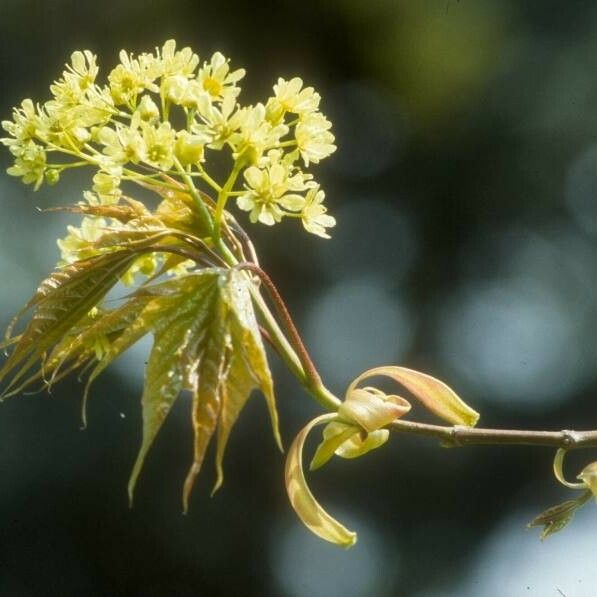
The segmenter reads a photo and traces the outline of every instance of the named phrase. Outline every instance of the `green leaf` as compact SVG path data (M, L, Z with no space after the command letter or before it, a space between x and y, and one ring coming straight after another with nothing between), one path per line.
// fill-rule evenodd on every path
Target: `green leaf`
M153 345L147 364L142 398L143 434L141 446L128 483L130 500L145 459L174 402L182 390L189 390L193 395L192 416L195 437L193 462L183 489L183 505L186 510L193 482L201 468L209 442L217 430L216 470L217 476L214 491L221 485L223 478L223 458L230 433L253 390L260 389L265 396L276 441L281 445L272 379L251 299L251 280L246 273L220 268L206 268L160 283L147 283L126 298L124 303L112 310L96 306L139 254L149 248L141 236L138 245L79 261L56 272L42 284L27 306L34 309L33 318L21 336L7 340L6 346L14 342L14 349L0 372L3 377L17 370L6 391L12 394L40 379L47 387L78 368L90 369L83 400L83 422L87 423L85 409L91 385L110 364L144 336L153 333ZM40 359L42 367L25 379L25 373Z
M250 281L246 274L236 271L231 271L225 288L224 296L229 309L230 319L231 362L227 374L227 382L224 387L224 393L220 425L218 431L218 444L216 457L217 479L214 490L219 488L223 480L223 472L222 465L224 453L231 429L254 389L260 389L266 399L275 440L281 451L282 446L272 378L265 350L251 300L250 291Z
M16 319L29 309L35 309L31 320L8 358L0 369L0 383L12 372L12 381L5 391L9 390L39 359L68 333L108 292L116 283L135 257L135 253L127 249L81 261L57 270L41 284L33 297Z
M278 420L272 379L250 296L250 282L246 274L233 270L221 275L219 285L221 303L216 306L218 313L217 320L225 322L225 329L217 325L211 328L210 338L219 340L209 346L199 367L210 366L203 376L199 374L199 387L196 394L194 413L196 439L194 463L187 477L183 494L183 505L186 510L193 482L200 469L207 445L217 426L216 470L217 476L213 491L217 491L223 481L223 460L230 433L241 412L254 389L260 389L266 399L271 419L274 437L281 449L281 440L278 428Z
M149 294L155 297L139 316L138 320L147 320L149 314L159 302L159 318L149 317L154 330L154 344L146 372L146 383L142 401L144 426L143 441L129 484L129 493L131 497L145 458L163 422L182 388L190 390L193 396L192 417L194 432L194 457L183 487L183 510L187 510L191 491L195 480L201 469L209 443L217 429L216 469L217 475L214 491L221 485L223 478L223 459L226 445L231 431L253 390L259 388L267 399L275 437L280 445L277 416L272 380L250 297L248 277L239 272L213 268L203 270L174 281L140 289L138 296ZM171 289L187 283L177 296L172 296ZM119 350L119 338L113 345L113 351Z
M441 418L453 424L475 426L479 418L479 414L463 402L460 398L451 388L441 381L429 375L413 370L402 367L392 366L385 366L368 370L355 379L346 391L348 397L360 382L371 377L380 376L389 377L405 387L424 404L426 408Z
M336 417L335 413L331 413L320 416L313 420L300 431L294 440L289 450L286 462L285 475L287 493L292 506L303 523L315 534L325 540L345 548L353 546L357 541L356 533L349 530L327 513L314 497L309 489L303 472L302 453L305 441L308 434L315 426L329 422Z
M211 308L211 314L207 319L204 333L198 348L199 352L188 368L187 376L190 388L193 394L192 417L194 432L194 458L183 488L183 510L187 512L190 493L195 480L201 469L208 445L216 429L220 417L222 388L226 385L229 339L227 306L218 292Z
M135 485L147 454L175 400L184 386L199 393L198 384L192 381L190 372L200 366L204 350L210 341L208 330L211 324L218 319L214 307L218 301L218 281L220 273L217 269L205 271L160 285L148 291L158 293L155 300L150 303L141 316L150 317L146 326L154 330L154 342L147 366L142 400L143 420L143 435L142 444L129 481L129 496L132 502ZM179 287L181 291L170 295L163 292Z
M543 526L543 530L541 536L542 540L555 533L563 529L572 521L577 510L581 508L590 498L592 494L591 491L587 491L578 498L570 500L549 508L537 516L527 525L529 528L537 526Z
M360 457L367 453L384 445L389 440L389 430L385 429L379 429L365 434L355 434L337 448L336 455L346 459L352 459Z

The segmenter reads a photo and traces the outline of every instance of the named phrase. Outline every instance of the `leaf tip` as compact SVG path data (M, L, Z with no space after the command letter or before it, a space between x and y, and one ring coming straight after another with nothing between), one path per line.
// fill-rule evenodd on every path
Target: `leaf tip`
M129 509L132 509L134 504L134 486L132 486L129 482L128 491L127 489L128 499L128 505Z
M358 538L358 536L356 532L349 531L346 541L342 544L338 544L344 549L349 549L354 546L357 542Z
M194 462L190 468L184 483L182 497L183 513L186 514L189 508L189 498L196 478L200 470L200 464Z
M222 464L218 462L216 466L217 472L216 480L210 494L210 497L213 497L218 490L220 489L223 484L224 477L223 470L221 465Z

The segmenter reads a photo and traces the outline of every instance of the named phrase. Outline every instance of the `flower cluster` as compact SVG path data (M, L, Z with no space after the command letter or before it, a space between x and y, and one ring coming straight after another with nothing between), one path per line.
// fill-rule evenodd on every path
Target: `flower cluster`
M185 185L201 184L215 193L223 208L229 198L235 198L238 208L248 212L251 221L271 225L286 217L300 218L307 231L328 238L326 230L336 224L323 205L324 193L305 169L330 155L336 149L330 121L319 111L320 95L296 77L288 81L280 78L273 88L273 95L264 103L242 106L238 100L244 69L231 69L228 59L218 52L204 62L189 48L177 49L173 39L154 51L135 56L122 50L119 64L109 73L105 84L98 83L97 57L87 50L74 52L62 76L50 88L53 98L42 105L27 99L13 112L13 119L1 124L9 136L0 140L9 148L15 160L8 172L39 188L42 183L55 184L64 170L89 165L94 169L92 189L84 195L92 204L113 205L121 201L123 181L149 186L163 184L164 175L183 181ZM209 152L227 150L233 162L228 180L219 183L209 172ZM86 238L93 227L88 220L84 232L70 231L70 238Z

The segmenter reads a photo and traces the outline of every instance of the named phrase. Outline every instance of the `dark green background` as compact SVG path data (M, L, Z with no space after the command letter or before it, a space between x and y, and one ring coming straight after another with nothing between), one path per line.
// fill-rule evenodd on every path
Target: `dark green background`
M485 427L595 428L597 280L597 8L592 1L440 0L352 0L255 2L159 0L136 1L0 0L0 117L24 97L46 100L48 86L73 50L88 48L98 54L105 73L116 62L118 50L149 51L172 36L205 58L218 49L248 71L242 97L247 103L266 98L277 77L299 75L323 94L322 108L334 123L339 151L315 170L339 223L330 242L302 233L292 221L271 229L251 227L265 267L280 286L330 387L340 394L351 379L370 366L394 363L420 368L446 380L481 413ZM282 458L271 440L264 404L255 396L234 433L227 454L225 487L212 499L208 498L214 472L208 463L194 493L189 516L180 515L180 490L192 453L187 400L179 401L152 452L139 485L134 510L127 508L126 483L140 439L139 395L144 354L138 353L96 383L90 406L88 430L79 431L80 384L73 380L56 387L52 396L25 396L0 406L0 594L9 596L68 595L343 596L490 597L565 594L570 597L595 595L597 514L591 502L567 531L543 543L523 525L542 509L568 497L550 476L551 451L538 448L471 448L444 451L428 440L394 437L384 449L356 461L336 461L309 477L317 497L361 536L356 548L346 553L314 539L299 524L285 498ZM59 187L33 192L5 174L0 179L0 323L6 323L58 259L55 241L70 218L36 212L35 207L73 203L89 184L86 176L66 176ZM317 409L276 361L277 391L285 445Z

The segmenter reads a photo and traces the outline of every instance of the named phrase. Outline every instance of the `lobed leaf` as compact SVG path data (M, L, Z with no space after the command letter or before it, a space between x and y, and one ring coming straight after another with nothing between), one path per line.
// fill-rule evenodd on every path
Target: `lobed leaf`
M189 379L188 370L197 367L205 330L214 316L213 305L217 298L218 269L204 271L144 289L141 295L148 294L155 296L138 318L143 321L132 331L133 335L154 331L154 341L146 370L144 391L142 398L143 424L143 440L129 482L129 496L132 500L137 479L149 450L176 398L184 387L194 390Z
M172 406L182 390L189 390L193 397L194 457L183 491L183 504L186 510L193 482L201 468L209 442L217 430L216 471L215 491L223 482L223 458L230 433L253 390L260 389L265 396L276 441L281 445L272 379L250 295L250 279L245 273L221 268L206 268L163 282L146 283L114 309L97 308L98 304L140 253L154 248L156 230L139 231L137 237L126 230L120 240L128 239L129 247L82 260L59 270L42 283L27 307L35 310L30 323L19 337L8 339L5 345L14 344L12 352L0 371L0 380L15 371L6 392L12 394L41 379L47 387L76 369L90 370L83 397L83 422L86 422L86 402L92 384L109 365L142 337L151 333L154 338L146 369L144 390L142 396L143 438L129 481L130 500L145 459ZM175 237L186 243L184 232L161 230L158 235ZM25 379L25 374L40 359L43 365ZM118 239L113 235L106 246Z
M139 317L154 329L154 344L146 372L146 383L142 401L144 426L142 445L129 482L129 493L131 497L145 458L164 420L181 390L188 389L192 394L192 419L194 431L194 457L183 487L183 509L187 510L193 484L201 469L210 440L217 431L216 466L217 476L214 492L223 482L223 458L230 433L253 390L258 388L263 392L269 407L275 439L280 443L272 379L250 297L248 278L239 272L210 268L173 281L141 288L136 296L154 296ZM111 360L120 347L117 339L106 359ZM183 286L178 294L172 294L172 289ZM134 323L131 331L124 334L136 334Z

